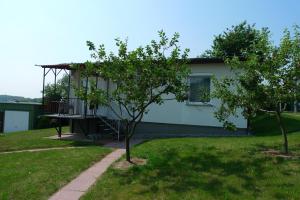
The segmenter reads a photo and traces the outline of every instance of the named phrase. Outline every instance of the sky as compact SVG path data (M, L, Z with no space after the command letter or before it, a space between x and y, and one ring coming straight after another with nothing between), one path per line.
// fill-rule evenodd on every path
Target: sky
M131 49L147 44L153 39L157 39L157 31L162 29L170 36L175 32L179 32L181 48L190 48L190 57L196 57L211 47L214 36L223 32L226 28L246 20L251 24L255 23L257 28L268 27L272 33L274 44L279 42L284 28L291 28L296 24L300 24L300 0L294 0L160 0L111 0L107 1L96 0L0 0L0 94L15 95L29 97L41 97L43 71L35 64L51 64L77 62L84 62L91 59L86 43L87 39L97 44L104 44L107 50L116 51L114 39L118 37L122 39L128 38L128 44ZM46 80L47 83L53 81L53 77L49 76Z

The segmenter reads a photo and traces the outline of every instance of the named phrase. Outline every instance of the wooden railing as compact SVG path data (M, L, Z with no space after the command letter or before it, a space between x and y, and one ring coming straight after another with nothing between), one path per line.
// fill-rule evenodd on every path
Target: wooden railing
M83 105L83 101L78 98L70 98L68 99L63 99L59 101L46 101L46 102L43 108L44 108L44 113L51 114L65 114L80 115L84 115L85 113L84 109L86 108Z

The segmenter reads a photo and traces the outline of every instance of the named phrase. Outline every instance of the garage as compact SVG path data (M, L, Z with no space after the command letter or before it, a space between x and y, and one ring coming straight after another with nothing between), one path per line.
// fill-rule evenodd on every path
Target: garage
M3 129L5 133L12 132L29 130L29 112L27 111L5 111L4 125Z
M41 104L31 103L0 103L0 133L7 133L19 131L24 131L36 128L37 120L38 117L41 113Z

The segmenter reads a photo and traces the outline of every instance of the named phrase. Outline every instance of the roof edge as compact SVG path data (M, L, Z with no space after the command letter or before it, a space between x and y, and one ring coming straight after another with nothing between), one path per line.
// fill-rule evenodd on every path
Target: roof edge
M220 63L224 63L224 60L219 58L188 58L188 64L207 64ZM48 64L42 65L44 64L37 65L37 64L34 66L38 66L44 68L52 68L61 69L65 69L69 70L71 67L71 65L84 65L84 63L61 63L59 64Z

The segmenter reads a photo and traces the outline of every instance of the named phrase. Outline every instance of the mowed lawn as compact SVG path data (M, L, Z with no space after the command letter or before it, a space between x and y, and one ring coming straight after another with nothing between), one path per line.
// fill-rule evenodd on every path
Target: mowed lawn
M46 148L56 147L71 146L76 146L89 145L89 143L80 142L57 140L46 138L57 134L54 128L50 128L48 129L43 129L27 131L17 132L4 134L0 134L0 152L8 151L21 150L27 149ZM64 127L62 132L68 132L68 127Z
M47 199L60 188L69 182L94 163L101 160L106 155L113 150L111 149L94 145L91 143L85 143L66 141L52 140L44 137L47 137L56 134L54 129L45 129L40 130L12 133L0 137L0 200L16 199L33 200ZM64 147L74 146L75 147L80 146L80 148L69 149L49 150L37 152L27 152L3 154L4 151L31 149L41 148Z
M5 154L0 155L0 200L13 199L35 200L47 199L55 192L64 185L68 183L83 171L97 161L101 160L110 150L105 148L95 147L86 147L86 148L55 150L36 152Z
M137 157L146 158L149 162L144 166L135 166L127 171L110 168L91 190L81 199L85 200L90 199L201 199L205 200L216 199L299 199L300 195L300 157L288 158L276 157L264 154L263 151L269 149L275 149L280 150L282 139L272 116L263 116L256 119L254 128L257 136L245 137L211 138L190 138L164 139L149 141L139 145L134 148L132 154ZM292 114L285 114L285 120L288 121L289 130L294 132L289 134L290 150L295 154L300 155L300 132L295 131L300 129L300 116Z

